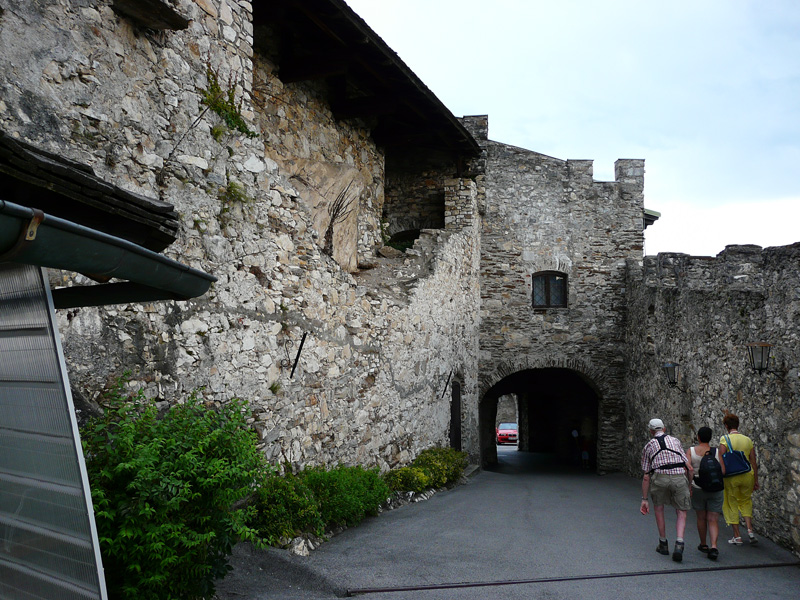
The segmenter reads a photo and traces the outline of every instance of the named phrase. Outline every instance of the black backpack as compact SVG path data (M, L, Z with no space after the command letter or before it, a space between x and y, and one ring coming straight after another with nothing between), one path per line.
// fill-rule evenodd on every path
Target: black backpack
M694 476L694 482L702 489L707 492L717 492L724 489L723 474L719 461L715 457L717 448L711 448L701 459L697 475Z

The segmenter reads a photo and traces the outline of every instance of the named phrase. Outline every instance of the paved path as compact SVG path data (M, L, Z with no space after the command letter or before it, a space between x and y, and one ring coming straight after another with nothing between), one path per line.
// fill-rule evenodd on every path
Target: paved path
M244 599L309 600L334 598L348 593L363 600L572 599L586 598L637 599L652 596L654 587L666 598L712 597L733 600L800 599L800 569L796 556L764 539L756 546L728 547L729 528L722 530L719 561L712 561L695 549L698 542L693 514L687 526L686 552L682 564L656 553L657 537L654 517L639 515L640 482L621 474L600 477L587 472L557 470L541 456L517 452L515 447L502 447L498 471L483 471L470 479L470 483L436 495L429 500L387 512L337 536L306 558L291 556L284 551L254 551L244 544L237 548L234 572L219 585L220 600ZM674 511L668 511L668 529L671 549L674 539Z

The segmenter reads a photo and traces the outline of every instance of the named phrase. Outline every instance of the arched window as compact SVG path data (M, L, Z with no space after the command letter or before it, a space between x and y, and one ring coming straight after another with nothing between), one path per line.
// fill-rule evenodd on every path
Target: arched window
M564 273L552 271L535 273L532 278L532 303L534 308L563 307L567 307L567 275Z

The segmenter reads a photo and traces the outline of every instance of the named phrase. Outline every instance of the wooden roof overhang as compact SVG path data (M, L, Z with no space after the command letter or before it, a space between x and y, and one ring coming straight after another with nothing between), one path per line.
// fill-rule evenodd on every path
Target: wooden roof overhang
M203 295L215 280L213 276L158 254L175 240L179 228L178 216L172 205L125 190L98 178L90 167L36 147L0 131L0 263L14 263L79 272L100 283L96 285L73 285L52 290L52 297L55 308L65 308L163 300L185 300Z
M479 145L460 122L381 38L342 0L253 0L253 13L255 32L255 46L259 44L259 35L268 35L258 26L268 26L272 36L278 36L278 77L285 83L316 80L326 80L330 93L330 105L335 117L342 119L360 118L369 124L375 142L386 150L387 158L428 154L430 158L453 160L459 162L480 155Z
M179 227L178 216L173 205L132 192L111 184L99 178L90 167L56 154L45 151L0 131L0 186L2 198L20 205L41 210L51 215L127 240L154 252L159 252L175 241Z

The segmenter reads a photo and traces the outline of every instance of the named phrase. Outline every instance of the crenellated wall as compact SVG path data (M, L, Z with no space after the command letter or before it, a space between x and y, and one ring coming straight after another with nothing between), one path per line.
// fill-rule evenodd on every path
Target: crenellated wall
M800 552L800 330L800 243L785 247L729 246L715 258L665 253L628 262L628 304L630 312L625 345L628 365L627 395L628 401L626 467L631 474L640 476L640 452L648 437L646 422L656 416L663 419L669 431L683 440L685 448L693 444L697 428L707 425L713 429L715 445L724 431L722 419L726 410L740 416L740 431L754 440L758 455L760 490L754 493L755 529L780 543ZM769 371L760 375L749 367L746 344L763 341L773 345ZM679 386L671 389L660 366L667 361L681 364Z
M594 181L592 161L559 159L489 140L487 116L462 119L484 152L469 164L448 153L392 152L374 142L374 121L336 118L325 81L284 83L276 66L277 36L266 25L255 30L253 10L269 10L269 3L240 0L169 0L190 21L187 30L159 31L141 27L112 11L112 0L6 0L0 13L0 129L9 135L81 163L110 183L175 205L180 233L164 254L218 277L209 294L194 300L73 309L58 314L74 395L89 404L123 371L156 404L174 402L196 389L214 403L238 397L251 401L251 422L269 459L301 465L346 463L391 467L409 462L425 447L454 443L450 423L461 421L460 444L475 462L491 457L499 398L515 398L521 448L570 452L572 429L591 441L598 472L624 469L636 476L647 420L657 415L688 444L696 427L708 423L719 433L723 409L737 413L760 451L762 489L756 496L756 528L778 542L800 549L800 407L798 401L800 342L800 244L783 248L731 247L714 259L666 253L642 259L644 160L617 160L614 182ZM235 105L254 137L232 129L203 102L211 73L234 92ZM532 276L552 270L567 276L567 307L533 308ZM774 343L773 372L757 376L746 368L745 344L753 340ZM405 253L380 250L384 235L419 229L419 236ZM332 202L343 194L351 210L326 240ZM682 386L668 389L659 366L667 360L682 363ZM54 284L67 285L87 278L72 273L51 273ZM450 413L460 401L460 420Z
M484 139L486 170L481 266L481 397L485 396L490 389L518 372L553 368L564 369L590 381L600 399L597 411L597 466L602 472L619 468L624 435L624 403L625 260L641 255L642 243L643 160L619 160L616 166L617 179L613 182L594 182L591 161L566 161ZM566 308L533 308L531 276L540 271L557 271L567 275L568 299ZM475 122L475 133L485 132L485 123Z

